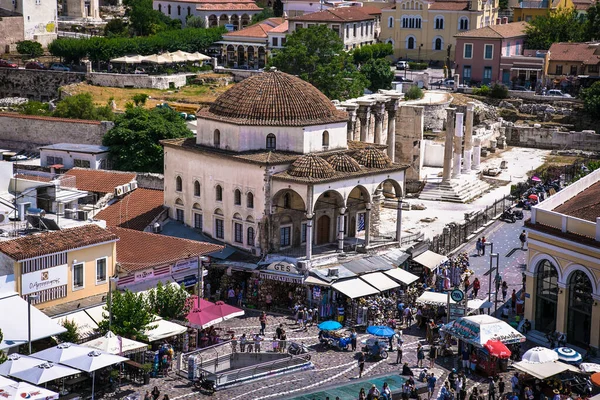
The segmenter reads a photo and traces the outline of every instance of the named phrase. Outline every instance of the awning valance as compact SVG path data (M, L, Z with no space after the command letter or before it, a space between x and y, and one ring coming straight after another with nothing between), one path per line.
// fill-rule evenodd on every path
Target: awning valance
M327 287L331 286L331 283L325 281L313 276L309 276L304 280L304 284L311 285L315 285Z
M431 270L437 269L440 265L448 260L448 257L433 252L433 251L428 250L413 259L413 261Z
M332 285L334 289L351 298L357 298L371 295L379 293L379 291L359 278L354 278L346 280L337 282Z
M383 273L392 278L406 285L410 285L419 279L419 277L403 269L399 268L395 268L384 272Z
M385 291L390 290L396 288L401 285L391 279L381 272L376 272L374 273L366 274L359 277L363 280L380 291Z
M448 300L448 295L444 293L434 292L424 292L416 301L417 303L433 305L446 305ZM449 303L455 303L451 298Z
M259 275L261 279L266 279L290 283L303 284L304 280L304 276L302 275L273 271L260 271L260 275Z
M522 361L512 364L513 367L536 378L541 379L545 379L563 372L565 371L580 372L579 369L571 365L558 361L554 361L543 363L530 363L526 361Z
M524 342L527 338L507 323L492 316L484 314L458 318L443 327L444 331L455 337L480 348L490 340L496 340L506 344L512 344Z

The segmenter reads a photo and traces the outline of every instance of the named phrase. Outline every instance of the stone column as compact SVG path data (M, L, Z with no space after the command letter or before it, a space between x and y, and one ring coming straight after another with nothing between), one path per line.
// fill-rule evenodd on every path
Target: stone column
M367 202L366 206L365 219L365 247L369 246L370 244L370 239L371 233L370 235L371 212L372 204Z
M204 17L205 24L205 28L209 28L209 17L207 16ZM215 66L217 65L215 64L214 64Z
M367 142L369 134L369 128L370 110L370 106L359 105L358 113L358 117L360 121L360 141Z
M597 348L600 347L600 307L597 305L600 301L600 295L592 294L593 299L593 303L591 323L591 328L590 343L592 346Z
M458 178L461 172L462 152L463 127L464 115L463 113L456 113L456 123L454 139L454 149L453 164L452 178Z
M396 235L395 240L400 243L401 241L401 237L402 217L402 199L398 197L397 202L398 202L396 227Z
M499 130L500 130L500 134L497 140L497 145L498 149L505 149L507 144L506 143L506 128L504 127L500 127Z
M392 99L386 104L386 108L388 113L388 119L387 142L387 154L391 161L395 163L396 131L396 115L398 104L398 99Z
M475 138L474 140L473 155L473 163L471 169L474 170L479 170L481 157L481 139L479 138Z
M383 122L385 111L385 102L381 101L376 103L372 108L375 119L374 143L378 144L382 144L382 138Z
M346 209L342 207L342 208L339 209L338 224L338 231L337 235L338 243L338 249L336 250L340 253L343 253L344 239L344 217Z
M455 126L455 122L456 108L446 108L447 115L446 126L446 136L444 153L443 170L442 182L447 182L451 179L451 175L453 152L453 145Z
M561 282L557 282L558 290L559 288L557 299L556 325L556 331L561 332L566 332L567 324L568 303L569 295L569 286Z
M471 169L472 164L473 142L472 134L473 132L473 125L474 103L470 101L467 106L465 125L464 150L463 173L468 173Z
M355 135L354 134L356 126L356 122L357 116L358 105L350 103L344 104L343 102L341 106L345 107L347 113L349 117L348 119L347 132L347 140L349 141L354 140Z
M312 248L313 242L312 238L313 234L312 235L313 225L313 214L308 214L307 212L306 216L307 218L306 227L306 259L310 261L312 257Z

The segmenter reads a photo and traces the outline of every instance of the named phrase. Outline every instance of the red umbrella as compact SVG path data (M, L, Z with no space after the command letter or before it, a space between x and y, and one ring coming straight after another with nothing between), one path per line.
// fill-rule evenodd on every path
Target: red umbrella
M223 321L223 318L217 314L206 309L201 309L195 308L190 311L186 317L192 327L202 329L212 326Z
M490 355L499 358L506 359L511 356L511 351L501 342L497 340L489 340L484 344L484 348L487 349Z
M236 317L244 315L244 310L234 307L225 303L221 301L217 301L213 306L208 307L203 310L219 316L224 320L227 320Z
M208 307L213 306L216 304L202 298L200 298L200 302L198 305L198 296L193 295L195 296L190 296L188 299L189 305L190 303L190 308L195 308L204 309Z
M538 200L538 196L534 194L532 194L527 197L530 199L538 201L536 200Z
M600 372L598 372L593 374L592 374L590 378L592 383L597 386L600 386Z

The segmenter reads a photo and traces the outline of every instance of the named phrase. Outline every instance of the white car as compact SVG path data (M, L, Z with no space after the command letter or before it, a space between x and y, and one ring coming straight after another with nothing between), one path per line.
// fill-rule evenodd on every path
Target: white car
M560 90L554 89L550 89L552 90L548 90L546 94L548 96L553 96L560 97L571 98L572 96L568 94L564 93Z
M20 161L27 160L28 158L27 156L21 155L15 155L10 158L11 161Z

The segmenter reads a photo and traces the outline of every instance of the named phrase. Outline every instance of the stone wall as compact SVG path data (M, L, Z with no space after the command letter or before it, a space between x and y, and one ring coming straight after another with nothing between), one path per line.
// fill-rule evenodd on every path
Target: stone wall
M62 143L72 143L101 145L103 136L113 126L113 122L101 121L74 120L59 118L31 116L7 113L0 113L0 147L11 149L37 150L39 146L44 145Z
M25 97L31 100L47 101L58 97L58 91L61 86L80 82L85 80L85 73L71 72L30 70L20 69L10 69L0 68L0 97Z
M16 43L24 40L24 23L23 16L17 15L13 16L12 13L2 10L0 10L0 55L12 51L16 51Z
M511 124L507 124L506 129L507 144L514 146L528 147L544 149L564 149L594 151L600 151L600 136L593 131L569 132L564 132L554 128L519 126L515 126Z
M401 105L397 111L396 126L395 159L396 163L411 165L406 171L406 180L419 180L420 171L423 164L422 153L422 148L424 117L425 112L424 107L407 105Z
M254 70L246 70L218 67L214 69L216 73L231 74L235 82L239 82L251 76L262 73L264 71Z
M88 74L87 79L89 83L97 86L114 87L145 88L159 89L163 90L184 87L188 76L195 76L195 74L184 74L160 76L141 74L126 74L104 73L95 72Z
M440 131L445 129L446 115L446 108L449 107L450 102L440 104L424 105L424 129L427 131L436 130L440 130Z
M164 190L164 175L155 173L137 173L136 180L138 184L138 187L149 189Z

